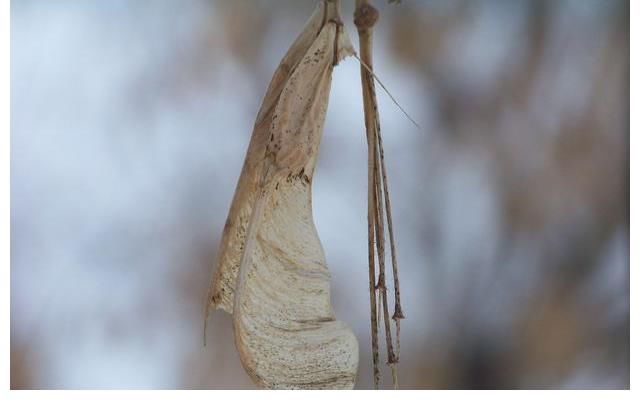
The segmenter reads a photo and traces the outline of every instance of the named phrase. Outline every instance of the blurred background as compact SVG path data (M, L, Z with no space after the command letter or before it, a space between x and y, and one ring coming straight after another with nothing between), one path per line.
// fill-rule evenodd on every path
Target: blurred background
M629 2L620 0L457 0L406 1L392 6L381 0L372 2L382 13L373 38L376 73L421 127L416 129L380 90L379 95L404 305L400 382L403 388L629 388ZM66 1L20 0L11 3L11 387L15 389L152 388L254 388L234 349L231 318L219 310L210 318L207 347L202 346L202 308L218 244L259 106L274 69L314 8L315 0L295 1ZM360 343L360 368L356 388L372 388L368 293L366 203L367 164L358 62L351 58L337 66L314 186L315 220L333 276L332 297L337 317L352 325ZM343 19L356 47L352 0L343 0ZM390 386L390 373L385 369L385 386Z

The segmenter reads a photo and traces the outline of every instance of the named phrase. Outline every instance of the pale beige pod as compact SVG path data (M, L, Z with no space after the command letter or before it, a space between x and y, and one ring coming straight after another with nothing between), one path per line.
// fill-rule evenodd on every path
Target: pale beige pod
M312 217L311 185L328 103L333 68L343 57L355 54L340 21L335 1L323 0L283 59L271 82L257 118L243 168L224 230L205 309L207 313L212 305L233 314L235 341L243 366L257 385L269 388L354 388L358 363L358 346L356 338L346 324L336 320L330 301L330 274Z

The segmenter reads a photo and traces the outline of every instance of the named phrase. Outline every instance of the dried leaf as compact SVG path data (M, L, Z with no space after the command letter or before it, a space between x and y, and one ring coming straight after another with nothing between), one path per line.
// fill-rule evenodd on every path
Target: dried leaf
M358 344L351 330L342 322L336 320L330 301L330 275L312 217L311 185L328 103L333 67L339 60L355 53L342 27L335 2L326 0L321 2L301 34L288 51L274 75L260 110L223 234L217 264L207 300L206 313L212 305L233 314L235 341L244 368L258 385L270 388L352 388L355 382L358 360Z

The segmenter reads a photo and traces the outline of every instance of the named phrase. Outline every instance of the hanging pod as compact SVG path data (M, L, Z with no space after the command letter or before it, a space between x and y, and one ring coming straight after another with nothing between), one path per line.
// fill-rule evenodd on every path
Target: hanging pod
M353 388L358 365L358 343L351 329L343 322L336 320L330 301L330 274L312 217L311 185L327 109L333 68L340 60L355 53L340 21L337 1L322 0L301 33L288 51L275 72L257 117L242 171L224 229L205 309L205 321L211 307L220 308L233 315L235 344L245 369L257 385L269 388Z

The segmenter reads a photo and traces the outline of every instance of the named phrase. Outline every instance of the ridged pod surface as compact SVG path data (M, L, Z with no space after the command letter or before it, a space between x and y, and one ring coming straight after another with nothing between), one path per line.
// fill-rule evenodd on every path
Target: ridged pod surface
M212 305L233 314L235 344L245 369L257 385L269 388L354 388L358 363L358 343L349 327L335 318L330 299L330 274L313 220L311 186L328 103L333 67L343 58L354 53L348 38L341 25L335 1L323 0L281 62L274 75L258 115L242 171L224 229L205 309L207 313Z

